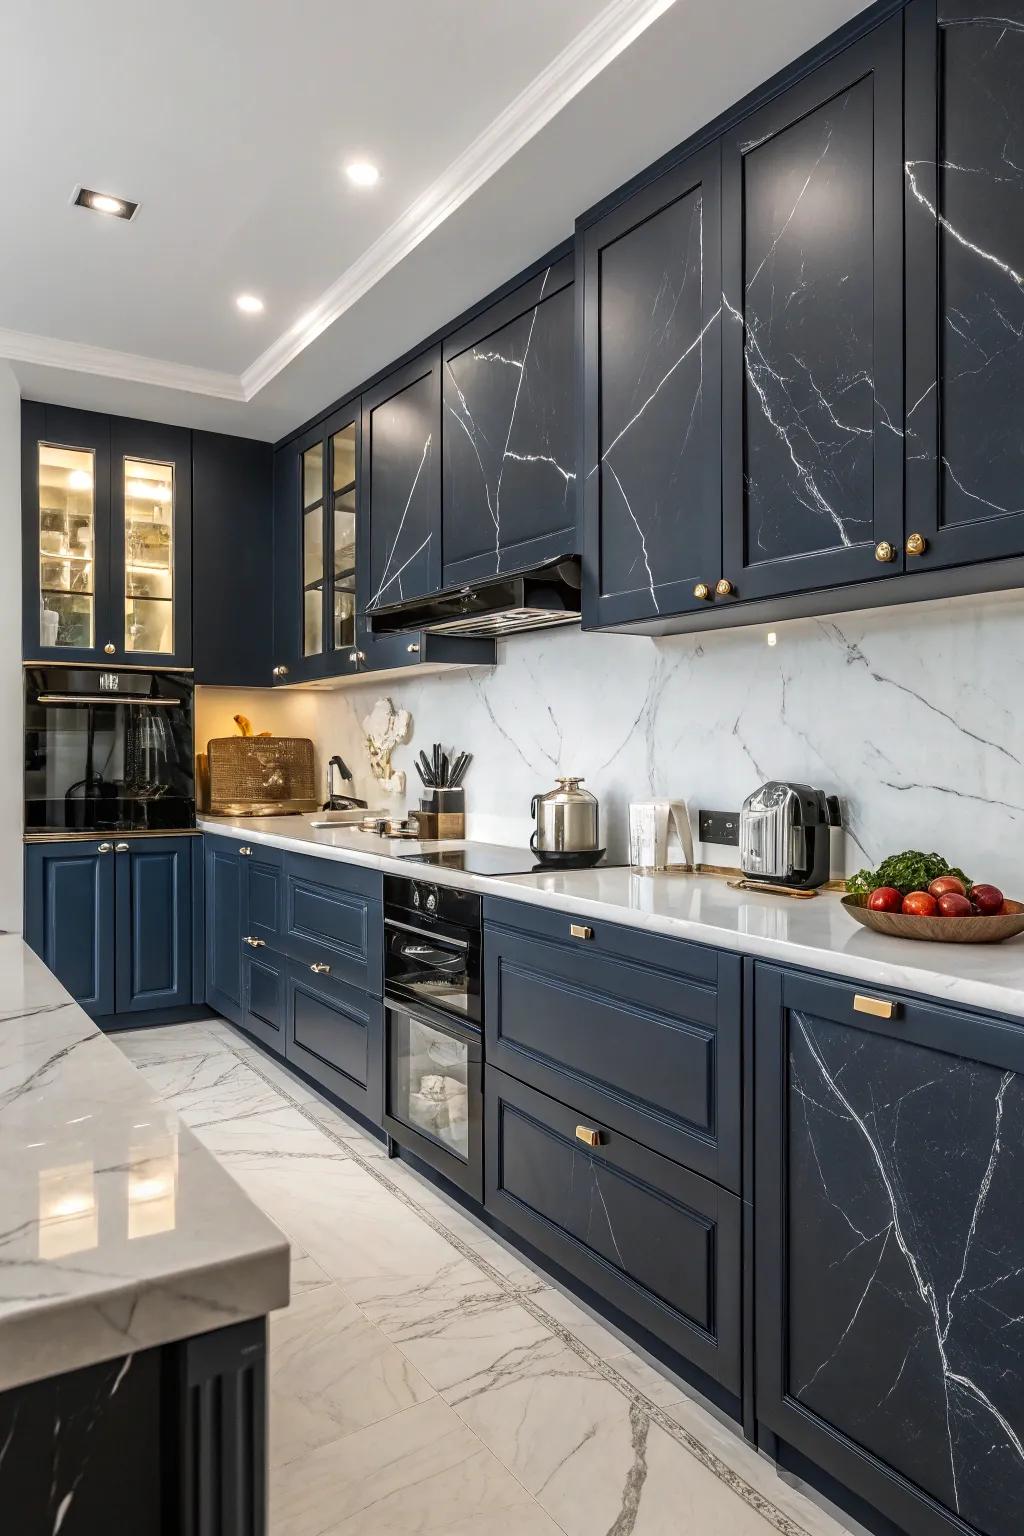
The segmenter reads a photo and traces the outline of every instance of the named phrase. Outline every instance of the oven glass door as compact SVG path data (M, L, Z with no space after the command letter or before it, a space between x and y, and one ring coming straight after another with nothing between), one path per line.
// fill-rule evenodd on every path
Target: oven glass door
M420 1001L467 1019L478 1017L479 982L478 947L469 937L450 932L440 926L416 926L386 916L385 921L385 977L387 990L409 1001Z
M389 1011L388 1108L391 1116L467 1164L470 1160L471 1121L478 1115L479 1044L464 1036L462 1032L392 1007Z

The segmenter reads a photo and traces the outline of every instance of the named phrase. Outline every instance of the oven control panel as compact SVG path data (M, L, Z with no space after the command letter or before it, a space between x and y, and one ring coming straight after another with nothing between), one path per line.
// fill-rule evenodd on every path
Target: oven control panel
M431 915L437 914L439 904L439 894L437 886L416 882L412 882L411 902L414 909L423 911Z

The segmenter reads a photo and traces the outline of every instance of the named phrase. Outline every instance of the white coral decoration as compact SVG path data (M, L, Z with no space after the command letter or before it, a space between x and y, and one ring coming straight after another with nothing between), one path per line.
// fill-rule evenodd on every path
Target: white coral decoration
M405 789L406 777L403 771L392 772L391 759L393 749L408 738L411 722L410 712L405 709L396 710L390 698L379 698L371 712L362 722L371 769L384 791L390 794L403 794Z

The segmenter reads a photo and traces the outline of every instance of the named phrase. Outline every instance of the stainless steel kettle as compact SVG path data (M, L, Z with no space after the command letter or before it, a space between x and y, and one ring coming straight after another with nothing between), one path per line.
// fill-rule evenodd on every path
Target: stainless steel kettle
M594 795L581 788L582 777L567 776L558 778L556 788L543 795L534 795L531 800L531 813L537 824L530 840L530 848L541 859L556 859L569 855L595 853L599 848L599 803Z

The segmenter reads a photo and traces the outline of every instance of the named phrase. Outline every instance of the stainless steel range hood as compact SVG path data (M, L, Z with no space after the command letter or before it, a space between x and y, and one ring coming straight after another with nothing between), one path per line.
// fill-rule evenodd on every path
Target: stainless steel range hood
M434 595L374 609L369 615L372 632L382 634L419 630L458 636L497 637L534 629L580 622L580 566L577 557L568 557L516 575L491 579L476 585L463 585Z

